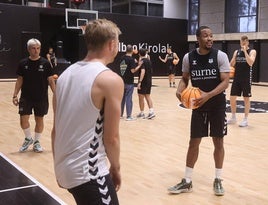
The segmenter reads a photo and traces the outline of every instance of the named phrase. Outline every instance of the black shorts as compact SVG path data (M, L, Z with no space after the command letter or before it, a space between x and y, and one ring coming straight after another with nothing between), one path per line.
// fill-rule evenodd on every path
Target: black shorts
M141 89L138 89L138 94L142 94L143 95L152 93L151 92L151 87L152 87L151 83L142 83L141 85Z
M110 175L106 175L95 180L92 180L86 183L73 188L67 190L73 195L77 204L78 205L101 205L105 204L114 205L119 205L119 203L117 195L112 181Z
M251 83L248 81L241 82L233 81L231 88L231 90L230 95L233 96L241 96L242 92L243 93L243 97L250 97L252 96L251 91Z
M20 98L19 103L19 114L22 115L30 115L32 114L32 110L34 110L34 114L35 116L42 117L48 113L48 109L49 105L48 99L43 100L38 102L34 102L26 99L24 98Z
M173 66L169 66L168 71L168 75L172 75L171 74L175 75L176 71L176 67L172 65Z
M191 138L197 138L210 136L213 137L225 137L223 136L227 134L227 125L226 114L225 110L207 111L199 111L193 110L192 112L191 125Z

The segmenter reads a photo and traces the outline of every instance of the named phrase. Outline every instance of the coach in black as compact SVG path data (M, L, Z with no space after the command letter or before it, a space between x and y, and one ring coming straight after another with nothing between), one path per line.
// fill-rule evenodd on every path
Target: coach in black
M48 86L49 84L53 93L55 89L55 83L52 74L52 69L50 63L44 58L40 56L41 44L39 40L32 38L27 43L27 49L29 53L29 57L21 60L18 67L17 72L18 77L16 82L14 91L13 96L13 105L19 106L20 122L21 127L25 135L25 139L20 149L20 152L25 152L32 143L34 152L42 152L43 150L40 144L40 139L44 126L43 117L47 114L49 105L48 98ZM35 119L35 134L33 140L31 133L29 119L33 109L34 113ZM18 100L18 94L21 90L20 98Z

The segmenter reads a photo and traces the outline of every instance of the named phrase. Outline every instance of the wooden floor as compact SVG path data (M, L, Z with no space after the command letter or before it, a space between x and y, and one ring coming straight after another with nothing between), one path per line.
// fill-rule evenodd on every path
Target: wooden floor
M249 126L245 128L240 128L236 125L228 126L228 134L225 138L225 159L223 177L223 183L226 193L224 197L217 197L213 195L212 184L214 177L213 146L210 138L204 138L201 144L199 158L194 170L193 179L193 192L179 195L168 195L166 188L180 181L184 174L185 164L185 159L189 137L190 110L184 109L178 106L178 102L175 96L175 88L168 88L168 79L153 79L152 95L156 116L153 120L143 120L129 121L121 120L120 130L121 136L121 146L122 186L118 194L121 205L175 205L180 204L195 205L199 204L206 205L268 205L268 193L267 189L268 179L268 113L251 113L249 117ZM58 187L54 176L50 134L52 126L52 111L51 106L48 114L45 118L45 129L41 141L45 151L39 155L31 150L24 153L18 152L24 137L19 125L19 117L16 107L12 105L12 96L15 82L0 82L0 151L46 187L53 193L69 205L75 204L71 195L65 190ZM253 101L268 102L268 86L253 86ZM134 114L139 113L136 89L134 95ZM243 114L239 113L237 119L242 120ZM34 125L32 117L31 119L32 125ZM229 87L227 91L229 97Z

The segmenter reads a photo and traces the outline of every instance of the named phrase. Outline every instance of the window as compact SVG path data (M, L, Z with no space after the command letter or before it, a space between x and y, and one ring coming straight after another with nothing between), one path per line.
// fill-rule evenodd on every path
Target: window
M93 10L99 11L102 12L110 12L110 0L93 0Z
M112 13L118 13L125 14L129 14L129 1L127 0L112 0Z
M195 33L197 29L199 26L199 0L189 0L189 9L188 26L188 31L189 35L195 35Z
M257 30L257 16L258 0L226 0L225 9L226 13L225 20L225 32L228 33L232 33L251 32L256 32Z
M163 4L157 4L149 3L149 7L148 16L156 16L163 17Z

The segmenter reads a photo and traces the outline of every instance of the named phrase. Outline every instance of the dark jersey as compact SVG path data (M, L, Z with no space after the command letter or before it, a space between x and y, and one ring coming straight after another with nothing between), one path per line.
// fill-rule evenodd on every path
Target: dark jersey
M140 73L142 69L145 69L145 74L143 79L141 83L142 86L151 86L152 84L152 66L151 61L147 58L142 58L141 61L142 59L143 63L140 69L139 75L140 77Z
M169 69L172 69L174 66L173 62L174 58L174 54L172 53L168 54L167 55L167 61L166 62Z
M52 74L52 69L50 65L49 61L42 57L41 57L37 60L33 61L28 58L26 58L20 61L16 74L23 77L23 82L21 90L21 97L35 102L45 100L48 98L48 77L53 75Z
M196 49L189 53L189 60L191 80L192 86L197 87L206 92L208 92L212 90L216 87L221 83L220 74L218 63L218 50L214 49L210 49L212 50L206 55L199 55ZM199 108L198 109L198 110L207 111L218 109L225 109L226 107L226 103L225 94L221 93L217 95L208 100L204 105Z
M246 61L246 58L244 53L240 48L237 52L236 59L235 67L235 71L234 80L240 82L246 82L250 81L252 74L252 67L250 67ZM248 49L247 51L248 55L252 49Z
M126 55L125 55L121 58L120 65L120 73L125 84L133 84L134 82L134 73L131 72L131 69L134 69L136 66L135 59L133 57Z

